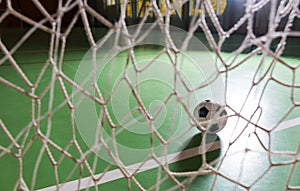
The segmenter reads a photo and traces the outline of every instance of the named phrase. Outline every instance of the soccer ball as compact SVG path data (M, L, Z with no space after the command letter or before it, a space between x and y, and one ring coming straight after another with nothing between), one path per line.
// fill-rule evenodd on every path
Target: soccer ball
M223 129L227 122L227 113L224 106L222 106L219 104L210 100L205 100L196 106L193 113L194 117L199 121L204 128L206 128L206 132L210 134L214 134L218 132Z

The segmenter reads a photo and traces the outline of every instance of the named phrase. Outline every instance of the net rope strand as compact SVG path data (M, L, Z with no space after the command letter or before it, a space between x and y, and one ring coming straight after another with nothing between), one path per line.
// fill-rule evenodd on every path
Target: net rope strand
M0 39L0 49L3 56L0 60L0 67L11 66L24 84L14 83L7 75L0 76L0 83L31 101L29 109L31 117L24 127L18 127L20 132L14 133L14 127L5 122L9 120L4 117L0 119L0 131L9 142L0 146L0 163L3 158L8 155L16 159L18 164L17 183L12 187L16 190L36 190L39 179L39 172L44 158L52 165L55 183L54 189L59 190L63 187L63 183L71 181L76 176L76 189L88 189L92 187L96 190L101 190L99 183L111 172L112 164L107 164L101 174L97 171L99 158L92 153L104 148L116 166L120 176L126 179L128 191L136 187L140 190L156 190L165 189L162 185L169 180L173 185L166 190L186 190L200 176L208 175L212 177L209 188L216 191L222 182L227 181L234 185L234 190L255 190L258 184L263 181L274 168L281 167L290 167L286 175L286 179L281 188L288 190L300 190L300 182L295 181L300 164L300 142L296 142L296 150L276 150L272 144L274 133L285 124L291 114L299 109L300 105L299 94L300 90L299 75L300 62L290 63L281 56L284 52L288 37L300 37L300 31L292 31L294 21L300 18L299 0L279 1L267 0L263 1L247 0L246 4L245 13L232 27L226 30L222 26L210 0L195 0L196 9L200 10L200 15L195 14L191 20L192 25L188 31L189 35L183 41L182 48L186 48L198 28L202 29L209 44L216 57L217 76L223 75L225 79L225 100L227 108L233 113L231 117L236 119L227 147L223 151L221 159L209 164L205 144L200 148L203 152L203 165L196 171L177 172L170 169L167 163L168 158L166 150L169 142L154 126L153 121L158 118L158 113L151 116L141 99L141 91L136 84L140 80L139 75L149 69L154 61L163 54L167 55L177 73L174 74L177 81L183 83L189 95L206 86L201 84L194 90L190 90L182 72L178 68L177 57L179 48L175 44L170 33L171 15L189 1L173 2L169 0L162 1L166 10L161 10L158 1L151 1L144 15L140 20L141 25L145 24L149 13L156 16L152 26L159 25L161 34L164 34L166 47L158 55L154 55L151 62L143 69L138 65L136 59L139 53L134 50L135 43L143 40L149 33L141 34L141 29L132 34L127 30L126 13L128 1L124 1L120 6L120 16L114 24L95 10L85 0L67 1L59 0L57 12L53 14L49 13L44 5L37 0L31 2L44 17L38 21L34 20L14 8L11 0L5 0L6 10L0 17L1 23L12 16L30 25L30 29L11 48L3 42L4 34ZM90 48L96 50L103 46L116 32L114 49L129 47L126 66L121 79L117 82L116 87L126 82L138 104L128 115L136 113L140 114L137 119L146 121L150 130L151 148L155 146L152 139L157 139L164 146L163 157L158 156L152 149L149 156L139 164L137 169L129 169L121 160L117 144L117 136L121 134L124 129L117 129L123 124L133 124L125 115L121 121L115 121L108 109L112 96L117 92L113 91L111 95L102 94L103 87L98 84L96 74L91 72L92 80L88 90L85 86L88 82L79 84L64 72L64 64L68 61L66 57L67 45L71 32L78 20L82 21L86 39ZM76 133L75 116L75 108L81 103L72 103L71 98L75 95L82 95L101 106L99 117L102 123L107 123L111 130L112 139L105 139L100 136L93 148L87 149L79 143L80 135ZM42 31L50 35L47 57L43 62L37 78L33 80L26 73L21 66L24 62L16 59L19 50L36 31ZM239 69L260 52L262 53L259 63L249 85L251 85L239 108L234 107L228 95L232 76L235 71ZM263 112L269 111L263 105L267 92L273 84L291 90L285 100L289 104L280 118L272 125L259 124ZM69 130L71 138L66 145L59 145L51 135L54 127L53 117L61 108L67 108L70 112L67 117L71 124ZM246 36L241 44L228 58L224 58L221 50L227 38L231 36L245 23L247 27ZM244 177L247 172L248 156L254 154L266 154L265 167L260 174L251 181L245 181ZM271 6L267 33L257 37L253 30L255 13L267 6ZM145 186L143 180L138 178L139 173L143 172L144 165L150 160L158 166L156 182L150 186ZM38 152L31 176L26 176L24 162L30 149L37 139L42 145ZM88 16L107 26L108 30L101 42L96 43L99 39L94 35ZM166 105L174 96L191 119L189 130L193 128L195 122L187 104L183 102L174 84L174 92L163 101ZM237 175L226 171L226 164L231 156L242 154ZM244 114L251 96L258 88L258 99L252 113L248 115ZM60 167L66 158L74 162L74 166L69 171L65 177L60 174ZM277 76L276 71L279 66L289 70L292 76L290 81L284 80ZM65 15L72 10L76 10L70 22L65 29L62 23ZM50 78L45 87L39 87L47 69L51 70ZM57 104L53 103L57 93L57 88L65 100ZM246 147L233 153L234 148L246 138ZM216 40L212 31L208 24L208 16L220 40ZM135 82L128 77L131 64L135 73ZM260 150L253 149L251 143L254 136ZM118 43L120 37L126 37L126 47ZM283 30L278 30L279 23L287 17ZM249 47L255 47L252 51L240 57L242 52ZM86 186L84 171L88 174L91 185ZM272 44L280 36L280 40L274 50L270 49ZM275 157L284 157L290 159L283 161L275 161ZM73 86L77 92L70 92L68 85ZM47 103L46 111L42 111L42 103ZM108 89L112 82L107 79L107 86L103 89ZM96 57L93 61L94 72L96 69ZM53 155L54 151L61 153L59 157ZM109 143L114 144L114 149L110 150ZM90 94L89 89L95 90L96 94ZM180 135L170 142L181 139ZM72 148L76 150L76 155L71 152ZM202 139L206 140L206 132ZM35 52L28 51L31 53L34 57ZM111 74L115 68L111 67ZM240 125L243 120L246 124ZM104 131L99 128L99 132Z

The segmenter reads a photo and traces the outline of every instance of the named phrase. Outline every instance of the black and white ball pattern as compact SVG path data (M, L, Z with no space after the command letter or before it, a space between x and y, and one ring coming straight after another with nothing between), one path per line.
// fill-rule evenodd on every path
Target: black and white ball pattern
M206 132L210 134L214 134L222 130L226 124L227 122L227 113L225 109L225 106L223 106L213 101L209 100L205 100L196 106L193 113L196 119L200 122L202 126L206 128Z

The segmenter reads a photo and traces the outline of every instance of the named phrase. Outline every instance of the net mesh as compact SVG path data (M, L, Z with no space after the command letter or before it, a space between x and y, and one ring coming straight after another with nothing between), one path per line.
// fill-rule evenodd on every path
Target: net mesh
M0 19L3 23L11 17L18 19L21 26L25 23L31 27L18 38L7 44L3 30L0 41L2 56L0 63L2 72L0 78L2 99L0 127L0 159L3 169L1 178L9 183L7 188L17 190L78 190L89 189L94 190L117 189L140 190L197 190L201 189L206 190L300 190L299 174L300 170L299 107L300 81L299 59L293 59L282 56L289 38L300 37L300 31L292 30L300 14L298 0L283 1L262 1L247 0L245 6L245 12L232 27L224 29L217 14L220 10L220 4L210 0L195 1L188 29L184 36L180 36L181 48L177 44L170 25L174 14L181 15L180 10L190 1L147 1L140 16L139 26L144 26L150 16L153 20L146 32L138 27L133 30L127 25L128 5L134 3L126 0L119 4L120 11L116 22L112 22L96 11L86 0L58 1L55 13L50 13L48 8L37 0L33 0L32 4L41 13L42 18L34 19L24 15L12 1L6 0ZM193 116L193 110L199 100L191 101L193 95L203 91L220 78L224 79L224 91L219 91L221 99L228 111L228 123L219 136L207 134L205 130ZM197 34L199 28L203 32L213 58L209 66L215 69L211 78L196 82L195 88L190 88L191 79L186 77L186 73L192 76L193 72L187 73L181 51L192 44L192 36ZM144 74L151 75L153 65L158 76L163 76L168 68L172 73L173 82L167 89L166 97L157 100L157 95L164 91L160 85L153 82L147 92L139 82L148 83L140 78ZM94 104L98 119L95 123L97 128L85 136L78 128L77 114L93 123L88 113L76 113L76 109L85 104L85 99ZM85 57L82 49L71 48L72 41L80 41L84 38L71 38L79 19L82 23L90 52ZM254 30L255 14L269 5L267 30L265 34L257 35ZM242 27L247 28L240 44L230 53L222 52L226 41ZM47 35L47 49L38 51L30 51L29 39L41 31ZM116 143L123 140L127 147L139 148L139 142L146 144L147 152L143 160L135 159L134 153L123 152ZM136 48L137 44L153 33L157 33L163 35L163 44L157 47L148 47ZM115 108L121 107L123 98L117 91L124 86L130 91L128 98L129 102L128 110L117 116ZM180 145L183 138L185 142L192 137L200 143L195 148L186 143L185 151L172 150L171 144L176 143ZM179 122L176 104L180 106L181 115L186 119L185 128L176 135L170 136ZM108 28L100 36L91 25L96 21ZM96 63L102 62L104 56L108 61L100 76L96 76L99 69ZM160 117L164 116L169 121L166 128L158 129ZM143 123L147 132L138 133L138 122ZM170 68L162 67L163 62L171 63ZM192 163L188 160L196 156L202 156ZM72 17L66 25L64 19L68 15ZM164 114L165 109L172 110L171 115ZM37 63L30 69L26 68L27 64ZM127 164L122 158L132 156ZM78 71L80 59L84 67ZM196 126L200 126L201 134L197 134ZM17 94L16 99L8 97L13 94ZM82 80L76 82L76 74ZM38 56L42 63L33 59ZM112 51L105 50L109 44ZM113 180L115 187L108 185ZM204 94L203 99L212 97ZM80 73L85 69L89 73ZM136 145L129 145L132 140ZM11 175L7 180L6 173ZM130 135L131 127L134 132ZM101 157L102 150L105 156Z

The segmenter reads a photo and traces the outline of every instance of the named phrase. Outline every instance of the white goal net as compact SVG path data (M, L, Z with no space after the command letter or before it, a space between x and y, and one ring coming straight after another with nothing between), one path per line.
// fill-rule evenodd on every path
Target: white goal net
M299 32L300 6L299 0L257 0L233 1L243 13L230 24L224 24L227 3L223 0L193 0L98 1L104 11L100 12L94 2L83 0L58 0L54 8L39 0L24 1L19 4L12 0L0 1L0 53L0 170L0 190L199 190L300 190L300 89ZM209 134L193 114L194 108L201 102L208 99L215 101L227 109L227 125L217 134ZM39 13L39 18L30 17L30 12L24 12L21 5L26 2L23 6L32 7ZM174 22L182 28L174 27ZM11 27L11 22L18 26ZM113 19L107 15L114 15Z

